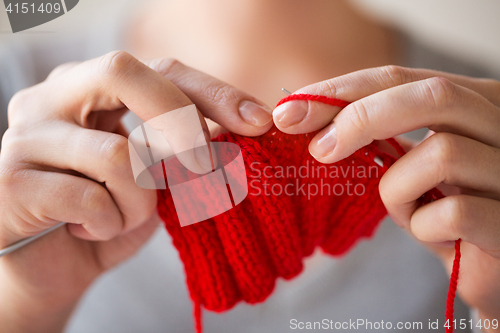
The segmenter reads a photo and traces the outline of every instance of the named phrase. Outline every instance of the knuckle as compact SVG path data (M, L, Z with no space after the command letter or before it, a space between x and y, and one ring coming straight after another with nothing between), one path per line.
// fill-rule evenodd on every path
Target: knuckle
M115 77L127 71L137 63L137 60L130 54L124 51L113 51L101 57L99 61L99 67L102 72L104 76L108 76Z
M0 166L0 187L3 189L2 192L11 192L9 189L16 185L18 182L16 178L17 178L18 169L14 168L14 167L3 164L1 165Z
M104 166L108 172L115 171L121 167L121 166L130 164L129 155L128 144L128 140L124 137L120 135L116 134L111 134L107 139L102 146L100 152L101 157L104 162Z
M149 191L148 192L142 191L140 197L137 201L136 209L128 215L124 217L124 222L123 220L124 227L124 231L127 231L133 229L138 226L147 221L154 215L157 209L156 193Z
M388 65L380 68L383 76L386 80L388 79L392 86L396 86L408 83L413 81L412 70L407 68L395 65Z
M32 95L32 88L27 88L19 91L15 94L14 95L9 102L7 111L9 124L10 123L14 120L16 116L20 114L21 110L23 110L27 104Z
M444 207L442 213L442 220L444 220L445 225L448 230L457 238L469 233L466 227L471 224L466 222L471 218L471 210L469 205L462 195L457 195L455 196L450 196L444 199Z
M207 95L210 101L214 104L224 104L238 99L238 96L236 96L235 91L228 85L223 83L219 84L212 85L207 91Z
M4 133L2 138L0 159L6 161L4 160L15 161L20 160L23 155L23 150L24 152L25 145L23 137L21 130L15 127L9 127Z
M81 205L83 209L99 214L105 211L107 206L108 198L108 194L106 190L100 185L91 181L84 190L81 201Z
M429 138L430 150L430 160L436 164L437 170L440 176L440 179L444 180L449 179L451 173L448 171L452 168L456 161L456 156L459 156L460 152L456 138L456 136L451 134L445 133L436 133Z
M369 117L366 103L362 100L359 100L347 106L350 108L348 115L349 122L354 126L361 132L365 131L369 124Z
M323 81L319 83L318 84L318 89L321 94L325 94L329 96L333 96L333 97L337 96L338 90L335 84L336 80L338 80L338 78L336 79L332 79Z
M77 62L70 62L66 63L59 65L52 70L48 76L47 79L48 80L52 79L58 76L77 65L79 63Z
M429 98L431 102L436 109L440 109L449 107L455 104L457 99L459 95L456 85L449 80L443 77L435 77L424 80L425 84L426 94Z
M181 67L179 66L184 66L181 62L176 59L172 58L163 58L161 59L153 60L149 65L151 69L152 69L160 74L164 76L166 76L176 68Z

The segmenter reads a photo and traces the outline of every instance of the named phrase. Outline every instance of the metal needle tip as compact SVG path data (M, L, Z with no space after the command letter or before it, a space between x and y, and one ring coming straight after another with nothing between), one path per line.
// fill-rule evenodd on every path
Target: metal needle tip
M293 94L291 92L284 88L282 88L282 90L285 94L289 95Z
M51 232L61 227L66 224L65 222L61 222L56 225L44 231L37 235L23 239L3 249L0 249L0 257L1 257L12 252L25 246L30 243Z

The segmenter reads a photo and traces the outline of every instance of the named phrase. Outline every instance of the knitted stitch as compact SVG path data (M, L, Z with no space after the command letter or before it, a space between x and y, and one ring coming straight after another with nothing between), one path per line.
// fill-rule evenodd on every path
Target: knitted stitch
M326 166L313 159L308 152L308 143L317 132L299 135L285 134L274 127L262 136L250 138L231 133L223 134L212 140L218 142L234 142L241 148L247 175L249 194L246 199L233 209L205 221L181 228L169 190L158 190L158 210L184 264L188 288L195 307L196 331L201 332L201 306L208 310L219 312L228 310L241 300L251 304L264 301L272 292L277 278L291 279L303 270L302 258L312 254L315 248L319 247L326 253L337 256L343 255L361 239L371 237L379 224L387 213L379 195L378 186L381 177L397 158L379 150L373 143L362 148L347 158L332 165L343 171L340 177L332 177L318 167ZM345 188L350 184L361 184L365 191L360 195L351 195L330 191L328 195L292 195L265 195L267 189L306 188L310 189ZM282 177L277 173L263 172L277 166L300 168L313 168L313 177ZM298 94L287 96L278 105L296 99L316 101L342 107L348 106L348 102L323 96ZM422 204L444 197L439 190L433 189L420 198ZM451 298L451 318L453 314L453 302L458 274L458 261L457 261L455 285L450 284L447 315L448 319ZM357 166L376 171L375 175L360 177L353 171ZM198 190L209 198L211 187L207 179ZM403 156L404 150L393 138L386 140ZM183 168L166 169L164 164L161 176ZM376 156L384 163L380 167L373 161ZM223 159L229 152L220 151L218 156ZM182 202L189 207L191 201L187 198ZM191 179L187 170L184 180ZM321 171L314 175L314 167ZM264 180L254 177L259 173Z

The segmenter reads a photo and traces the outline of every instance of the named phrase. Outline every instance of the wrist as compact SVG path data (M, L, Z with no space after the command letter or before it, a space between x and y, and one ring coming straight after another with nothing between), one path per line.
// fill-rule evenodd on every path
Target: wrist
M71 299L63 299L33 290L14 283L7 275L0 263L0 321L2 324L2 331L17 333L62 332L65 325L78 301L78 296Z

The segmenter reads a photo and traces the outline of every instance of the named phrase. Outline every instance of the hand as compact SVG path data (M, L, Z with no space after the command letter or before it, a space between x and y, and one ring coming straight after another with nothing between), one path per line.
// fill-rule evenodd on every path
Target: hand
M462 238L462 262L458 290L464 301L481 312L481 317L500 320L500 201L500 82L487 79L478 79L427 70L389 66L360 71L305 87L294 93L318 94L353 102L342 110L319 102L291 101L275 109L273 115L277 127L287 133L305 133L322 129L311 141L308 151L320 162L331 163L341 160L360 148L376 140L382 140L416 129L427 127L435 132L391 166L382 178L379 186L381 197L389 213L398 224L411 231L416 238L430 246L441 256L447 269L451 270L454 255L453 241ZM416 202L423 193L443 183L451 195L421 207Z
M0 320L3 330L10 332L54 332L61 331L76 302L92 281L103 272L134 254L157 228L159 219L156 214L156 191L139 188L134 182L129 156L127 134L119 121L128 108L146 121L169 111L195 103L202 114L231 131L250 136L263 134L273 125L270 111L252 97L224 83L172 60L162 59L142 63L125 52L113 52L102 57L78 64L66 64L54 70L45 82L15 94L9 105L9 128L3 138L0 159L0 249L23 238L37 234L61 221L69 222L66 227L59 229L27 246L0 259Z

